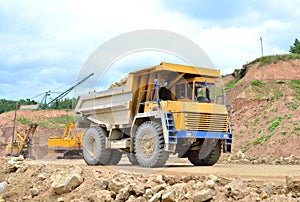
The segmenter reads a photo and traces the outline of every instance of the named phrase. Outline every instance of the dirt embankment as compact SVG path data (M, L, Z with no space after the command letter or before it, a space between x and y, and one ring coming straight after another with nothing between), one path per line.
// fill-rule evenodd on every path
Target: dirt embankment
M233 143L234 151L242 150L248 155L257 158L261 158L266 157L271 158L286 157L292 155L300 157L300 147L298 143L300 140L300 96L299 92L300 86L300 60L282 60L274 64L262 66L258 63L252 63L246 66L242 70L243 75L235 75L235 80L232 80L232 75L224 79L224 82L236 82L227 92L227 98L232 107L232 125L234 138Z

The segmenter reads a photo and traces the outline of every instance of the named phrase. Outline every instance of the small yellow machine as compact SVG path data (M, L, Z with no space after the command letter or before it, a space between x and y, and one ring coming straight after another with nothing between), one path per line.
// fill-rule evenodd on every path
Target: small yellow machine
M76 130L74 121L66 125L63 136L49 136L48 141L48 153L62 153L64 154L64 158L68 158L75 157L81 153L82 149L82 143L83 133L80 133Z
M12 142L12 138L10 138L6 147L6 155L8 156L13 155L11 156L16 156L23 155L25 159L26 158L31 158L32 156L31 145L32 147L32 141L36 131L36 129L38 126L38 124L34 123L32 124L30 124L28 129L26 129L24 133L21 133L17 132L16 136Z

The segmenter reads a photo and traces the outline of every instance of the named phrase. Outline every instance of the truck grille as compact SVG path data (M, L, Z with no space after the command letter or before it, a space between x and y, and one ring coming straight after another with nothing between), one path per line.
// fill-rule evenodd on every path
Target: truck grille
M228 120L228 116L224 114L214 114L194 113L185 113L185 126L186 130L191 130L210 131L219 132L224 131L224 133L227 129Z

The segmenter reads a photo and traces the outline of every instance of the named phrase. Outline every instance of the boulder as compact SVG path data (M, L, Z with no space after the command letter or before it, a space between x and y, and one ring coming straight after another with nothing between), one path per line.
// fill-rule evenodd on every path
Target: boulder
M80 185L83 181L83 179L81 175L82 171L82 170L80 167L76 166L72 167L66 172L68 173L63 173L53 174L51 177L52 182L51 187L53 193L60 194L70 192Z
M176 200L174 190L170 190L165 192L164 192L162 196L162 202L175 202Z
M226 190L226 195L227 197L231 197L236 200L238 200L242 199L247 195L249 194L249 189L245 183L241 180L239 179L235 179L230 183L225 186Z
M150 198L148 202L156 202L160 201L160 199L163 193L163 191L159 191L159 192L155 194Z
M294 177L290 175L289 175L287 176L286 177L286 183L288 190L288 191L292 192L292 196L295 197L300 197L300 180L294 179Z
M193 198L193 201L197 202L201 202L210 200L212 199L214 195L211 189L205 188L194 194L192 200Z
M109 187L109 190L114 192L117 193L123 188L125 187L125 184L116 180L112 180L109 184L108 189Z

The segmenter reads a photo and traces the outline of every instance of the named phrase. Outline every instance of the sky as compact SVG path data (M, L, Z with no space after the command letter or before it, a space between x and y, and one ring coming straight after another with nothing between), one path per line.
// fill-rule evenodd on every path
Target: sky
M91 53L108 40L127 32L144 29L157 29L170 31L181 35L190 39L203 49L223 75L230 73L262 55L261 50L260 37L262 37L264 55L281 54L288 53L289 47L300 34L300 0L274 0L270 1L252 0L217 0L213 1L197 0L156 0L148 1L144 0L110 1L94 0L12 0L8 1L0 0L0 98L16 100L30 98L39 101L43 98L35 96L50 90L60 92L65 90L77 79L79 71ZM119 80L126 75L127 71L140 67L158 64L162 61L175 62L181 61L174 56L153 51L142 54L136 53L120 58L103 78L96 90L106 89L112 83Z

